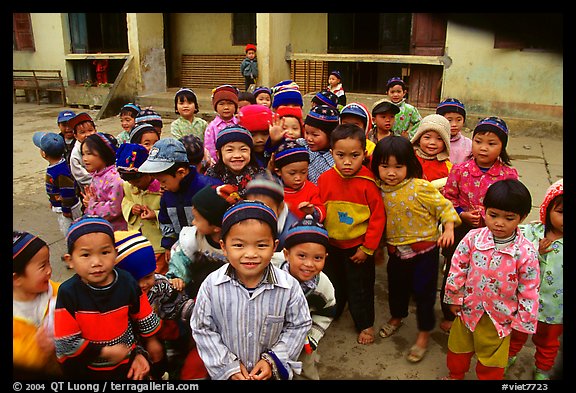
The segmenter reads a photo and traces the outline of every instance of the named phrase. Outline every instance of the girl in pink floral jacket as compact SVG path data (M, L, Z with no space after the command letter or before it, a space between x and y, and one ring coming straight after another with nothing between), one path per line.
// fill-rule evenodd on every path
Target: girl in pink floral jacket
M123 185L123 181L120 177L115 166L115 162L117 146L117 142L114 136L104 133L98 132L88 137L83 143L81 147L83 161L88 172L92 173L92 180L90 185L85 187L83 201L85 208L85 214L97 215L111 223L113 227L114 231L123 230L127 230L127 223L124 218L122 212L122 201L124 196Z
M473 354L477 356L476 372L478 379L503 379L505 367L507 363L512 329L529 334L535 333L537 324L540 277L538 254L531 241L524 237L518 226L531 211L531 196L524 184L514 178L496 182L489 188L484 199L486 227L472 229L459 244L452 259L446 284L444 300L456 318L452 324L448 341L447 365L450 372L448 379L463 379L469 368Z

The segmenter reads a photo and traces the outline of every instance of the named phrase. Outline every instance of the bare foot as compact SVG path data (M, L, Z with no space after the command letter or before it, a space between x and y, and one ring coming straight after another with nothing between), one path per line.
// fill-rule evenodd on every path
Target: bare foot
M358 341L358 343L365 345L374 343L374 329L375 328L371 327L363 330L359 333L357 341Z

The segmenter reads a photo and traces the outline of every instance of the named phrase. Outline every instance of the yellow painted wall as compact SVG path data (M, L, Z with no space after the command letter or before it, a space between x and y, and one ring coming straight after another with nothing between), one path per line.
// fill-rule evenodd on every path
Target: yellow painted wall
M328 15L325 13L293 13L291 19L291 35L290 39L293 52L314 53L327 53L328 29Z
M494 49L494 32L449 23L447 28L446 47L446 54L451 60L451 65L445 68L444 75L442 97L451 97L462 98L468 110L476 112L488 112L495 111L501 116L520 116L539 111L542 116L554 117L561 113L563 104L563 59L562 54L539 50Z

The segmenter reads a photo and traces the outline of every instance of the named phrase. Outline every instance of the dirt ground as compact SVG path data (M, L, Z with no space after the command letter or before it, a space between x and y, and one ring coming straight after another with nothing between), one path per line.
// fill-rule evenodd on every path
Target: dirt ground
M435 380L447 374L446 357L448 335L437 327L432 333L428 352L423 360L415 365L404 359L415 339L417 331L414 309L404 321L404 325L398 333L386 339L377 336L373 345L361 345L356 342L356 333L349 313L346 309L340 320L334 321L321 341L318 350L320 355L319 372L322 380L398 380L402 381ZM13 228L34 232L50 244L53 269L53 279L63 281L73 273L66 269L59 258L65 251L64 238L58 229L56 218L50 210L43 183L46 163L41 157L39 151L32 143L32 134L36 131L58 131L56 120L58 112L68 108L47 104L17 103L13 108ZM375 331L389 318L387 299L387 288L386 265L377 265L377 272L375 292ZM517 364L508 372L507 379L511 381L526 381L532 378L534 347L530 340L519 354ZM114 117L96 121L97 129L117 135L121 130L119 120ZM539 138L516 138L515 147L510 146L509 152L528 146L533 146L530 154L535 154L536 147L543 141ZM520 161L514 163L527 180L536 173L529 164L535 162L533 157L523 168ZM562 141L547 141L556 155L560 150L560 159L552 163L552 168L562 162ZM529 180L542 185L534 188L534 192L542 196L550 180L538 179ZM555 370L555 378L562 378L563 351L560 351ZM473 362L471 369L466 378L471 381L476 379ZM85 111L96 117L96 111L71 108L76 112ZM438 323L441 319L440 305L436 302ZM165 124L163 137L169 133L169 125ZM535 210L541 199L534 197Z

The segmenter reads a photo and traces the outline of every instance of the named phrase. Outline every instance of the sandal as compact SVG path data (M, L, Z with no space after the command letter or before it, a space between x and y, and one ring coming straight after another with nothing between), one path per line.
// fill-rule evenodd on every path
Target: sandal
M410 349L410 350L407 356L407 360L413 363L416 363L421 361L424 357L427 351L427 348L422 348L416 345L413 345Z
M385 338L389 337L398 331L398 330L402 325L402 323L398 324L399 325L394 325L387 322L387 323L382 326L379 331L379 333L380 337Z

